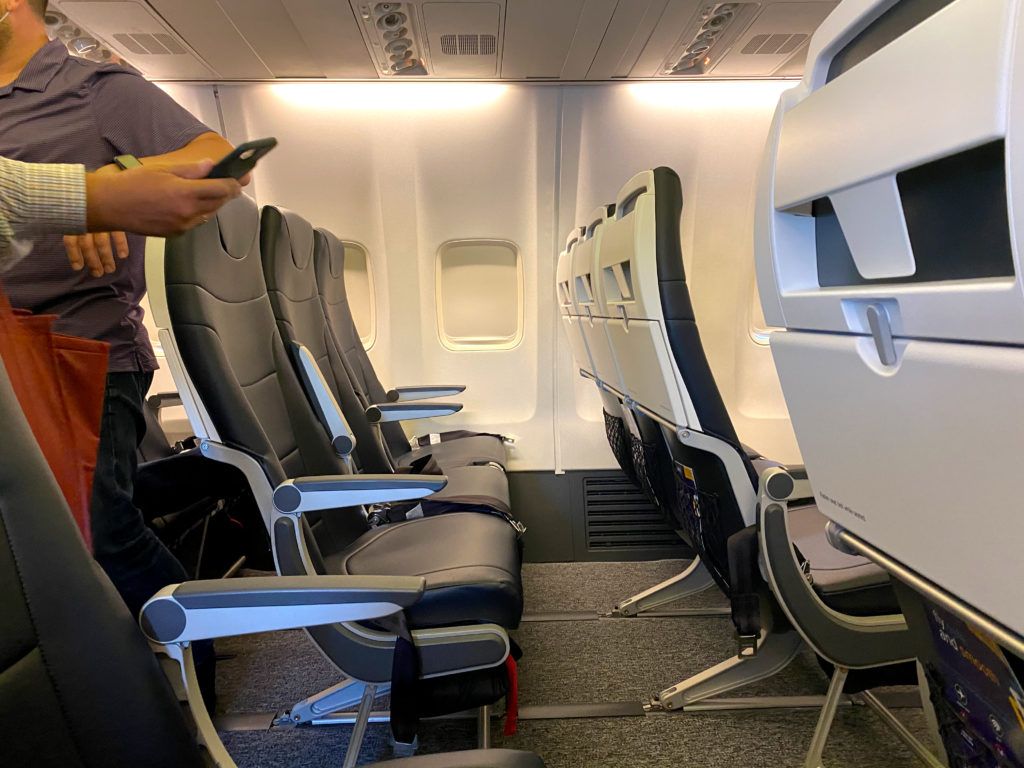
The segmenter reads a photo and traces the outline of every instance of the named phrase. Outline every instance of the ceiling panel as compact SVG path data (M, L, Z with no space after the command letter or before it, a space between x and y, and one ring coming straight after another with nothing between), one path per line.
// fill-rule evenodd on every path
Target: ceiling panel
M663 75L662 66L666 58L678 42L681 34L691 26L698 13L700 6L708 4L695 0L669 0L641 53L629 73L631 77L653 77Z
M582 11L572 42L560 74L562 79L581 80L585 79L596 54L600 46L617 5L617 0L587 0Z
M587 78L598 80L627 76L646 45L650 35L665 9L669 0L636 0L632 2L619 2L616 8L587 74Z
M542 78L559 79L572 43L581 14L586 0L512 0L506 9L504 54L501 69L501 77L515 79Z
M206 0L149 0L151 6L212 67L220 79L256 79L273 77L273 73L253 51L219 6Z
M276 77L317 78L325 76L280 0L216 0L238 30L256 53Z
M357 21L348 4L334 0L280 0L307 47L310 56L324 76L331 78L376 78L377 74L360 32Z
M427 78L541 80L573 81L675 77L792 77L801 73L809 36L839 0L739 0L722 11L723 0L407 0L385 3L371 0L54 0L54 6L83 10L77 23L118 49L112 28L133 18L179 44L185 50L147 60L152 51L119 51L154 79L231 80L292 78L377 80L392 73L375 23L377 6L407 13L420 76ZM730 25L719 30L706 57L692 48L715 29L706 26L722 13L733 19Z
M65 0L60 5L54 4L54 8L62 11L80 27L103 40L109 48L149 77L168 79L186 78L193 79L208 79L217 75L185 43L151 8L135 0Z
M773 75L798 53L806 56L806 45L814 31L838 3L833 0L822 2L778 2L764 8L737 40L725 56L711 71L712 75L736 77Z

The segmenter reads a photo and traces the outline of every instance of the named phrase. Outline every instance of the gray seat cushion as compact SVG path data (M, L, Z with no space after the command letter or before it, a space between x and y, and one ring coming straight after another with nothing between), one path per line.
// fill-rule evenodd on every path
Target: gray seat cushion
M396 463L401 467L407 466L427 455L433 455L435 460L446 473L453 467L462 467L478 464L494 463L502 467L506 467L507 455L503 441L499 438L489 435L473 435L422 447L396 457Z
M384 526L371 530L345 549L324 559L327 573L359 575L381 574L422 576L426 578L426 590L423 598L406 611L410 625L415 628L471 623L491 622L507 628L516 628L521 618L523 606L519 547L511 527L500 517L471 513L452 513Z
M826 538L825 529L828 521L813 504L789 509L788 523L791 539L809 563L814 589L825 604L837 611L857 616L899 613L900 608L886 571L865 558L843 553L831 546Z
M545 768L544 762L535 754L525 751L501 749L488 749L426 755L372 764L369 768Z

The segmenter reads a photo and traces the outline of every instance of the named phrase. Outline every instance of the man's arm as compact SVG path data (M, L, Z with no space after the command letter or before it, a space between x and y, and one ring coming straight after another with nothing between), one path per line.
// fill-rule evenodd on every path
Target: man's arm
M19 241L39 234L89 230L126 229L148 235L167 236L178 234L205 220L226 202L240 193L241 186L233 179L204 179L213 164L209 160L176 167L143 167L116 174L85 173L82 165L28 164L0 157L0 272L15 258L19 258L28 252L27 244ZM102 264L83 261L76 269L87 265L94 274L102 274Z
M115 257L123 259L129 255L128 243L123 231L114 230L107 232L90 228L98 234L69 235L64 238L65 246L71 266L77 270L89 265L91 275L98 277L105 273L112 273L116 267ZM174 168L208 159L215 161L229 153L234 147L218 134L211 131L202 134L175 151L138 158L141 164L146 168L165 169ZM122 173L116 165L111 164L96 170L97 174L117 174ZM249 183L249 175L239 180L243 186Z
M179 105L166 93L133 70L117 68L107 68L98 72L90 88L90 106L97 130L113 149L115 154L130 154L139 158L143 165L175 166L208 158L216 161L233 149L231 145ZM65 238L65 246L71 264L99 263L102 270L92 273L97 276L115 271L117 258L128 258L128 242L122 231ZM105 166L102 170L115 172L116 166Z
M44 232L84 231L86 222L86 184L84 167L80 165L46 164L24 163L0 157L0 272L29 252L31 238Z
M205 159L209 159L215 162L232 151L234 147L225 139L215 132L211 131L201 135L190 141L179 149L163 154L137 158L143 166L163 168L175 167L198 162ZM101 172L117 172L117 165L111 164L98 170ZM248 183L247 177L242 186Z

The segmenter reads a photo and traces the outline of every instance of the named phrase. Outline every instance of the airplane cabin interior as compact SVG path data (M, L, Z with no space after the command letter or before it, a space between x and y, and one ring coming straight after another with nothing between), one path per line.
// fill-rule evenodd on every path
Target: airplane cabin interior
M133 616L91 558L26 418L0 356L0 764L14 766L403 766L414 768L776 768L1024 767L1024 526L1017 500L1024 452L1024 2L1010 0L49 0L46 34L99 67L131 66L230 145L275 138L241 195L180 236L145 240L145 328L159 364L147 396L133 503L190 577L156 591Z

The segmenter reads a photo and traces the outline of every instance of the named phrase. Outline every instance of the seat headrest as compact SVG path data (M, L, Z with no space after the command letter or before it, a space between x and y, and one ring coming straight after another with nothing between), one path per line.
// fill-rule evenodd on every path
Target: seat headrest
M318 288L321 295L332 304L347 301L344 282L344 245L333 233L320 227L316 232L316 238L314 250L314 259Z
M316 279L313 259L315 232L311 224L301 216L289 210L272 206L264 206L261 216L261 241L263 253L265 278L269 290L283 292L290 300L301 301L316 296Z
M216 215L216 219L224 252L233 259L240 260L251 255L257 243L259 218L257 205L252 199L243 194L236 200L222 207Z
M256 203L249 197L242 195L222 207L213 219L168 242L164 265L167 284L189 284L201 286L205 291L225 302L238 303L260 298L266 292L261 261L259 234L259 215Z

